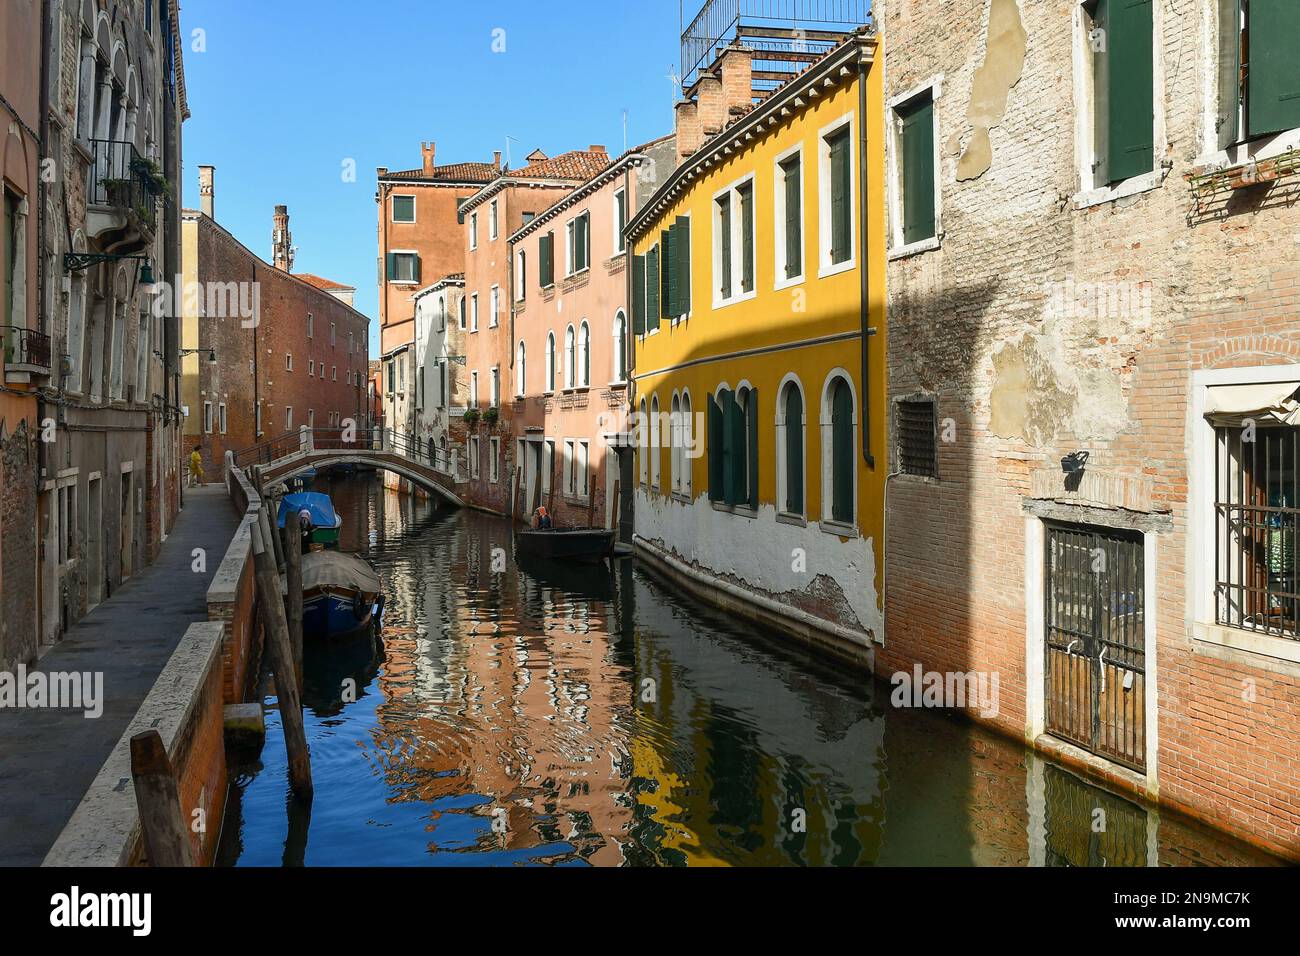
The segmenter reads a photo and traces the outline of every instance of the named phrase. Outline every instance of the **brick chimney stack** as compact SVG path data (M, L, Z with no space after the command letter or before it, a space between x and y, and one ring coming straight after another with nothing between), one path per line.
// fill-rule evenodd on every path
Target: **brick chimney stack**
M729 121L749 111L753 104L753 71L752 66L753 50L737 45L731 45L720 55L718 70L721 76L724 108L724 123Z
M494 151L494 165L497 170L501 170L501 151L497 150L498 151Z
M686 98L676 104L675 126L678 155L682 158L690 156L708 139L720 132L730 122L747 112L753 104L753 51L740 45L733 45L726 48L708 69L701 72L692 90L694 98Z
M274 210L273 223L273 264L275 268L287 273L292 272L294 255L291 234L289 230L289 216L286 205L277 205Z
M200 205L201 213L211 219L215 219L214 210L214 181L215 167L210 165L201 165L197 168L199 173Z
M435 143L431 141L426 143L422 141L422 150L423 172L426 177L432 176L435 166Z

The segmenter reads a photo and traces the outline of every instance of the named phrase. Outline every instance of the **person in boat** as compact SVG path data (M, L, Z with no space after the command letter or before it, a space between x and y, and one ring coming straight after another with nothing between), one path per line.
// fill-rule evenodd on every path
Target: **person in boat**
M533 527L540 530L549 529L552 527L552 520L547 510L544 506L539 506L536 510L534 517Z
M304 553L310 551L310 543L313 530L310 511L305 508L299 511L299 519L301 538L301 548Z

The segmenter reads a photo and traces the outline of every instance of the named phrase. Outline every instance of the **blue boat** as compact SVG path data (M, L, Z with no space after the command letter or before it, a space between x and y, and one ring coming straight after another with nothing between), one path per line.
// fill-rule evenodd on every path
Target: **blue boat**
M335 550L323 550L304 553L302 561L303 597L303 634L312 637L332 637L355 632L378 622L384 604L380 578L371 565L359 556Z
M337 547L342 519L335 511L328 495L316 492L300 492L284 496L279 507L277 521L278 527L284 528L286 517L290 512L299 512L306 510L310 516L312 530L309 539L310 543L320 544L326 547Z

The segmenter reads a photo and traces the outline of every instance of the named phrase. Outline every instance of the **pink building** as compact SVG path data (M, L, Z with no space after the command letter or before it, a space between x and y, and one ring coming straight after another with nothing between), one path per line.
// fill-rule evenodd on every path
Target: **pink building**
M512 416L515 461L523 463L516 489L515 514L526 520L539 505L546 505L558 527L619 525L630 540L634 474L627 432L630 309L627 265L628 253L622 229L675 164L672 137L666 137L630 151L510 235L513 322L509 393L513 400Z

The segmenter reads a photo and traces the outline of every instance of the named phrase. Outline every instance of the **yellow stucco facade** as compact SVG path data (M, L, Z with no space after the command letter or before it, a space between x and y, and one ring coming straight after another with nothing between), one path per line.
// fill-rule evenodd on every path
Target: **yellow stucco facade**
M634 336L634 411L660 412L659 424L645 423L638 452L636 510L637 546L730 601L757 602L775 624L781 616L837 635L865 655L881 632L883 497L889 457L887 452L883 107L878 38L857 33L688 158L630 225L636 268L656 270L666 227L689 220L689 311ZM722 501L716 464L711 464L710 400L741 395L746 403L755 389L755 422L746 421L749 462L747 489L740 503ZM832 171L834 143L848 129L849 245L831 235L836 197ZM841 378L852 391L852 457L834 456L833 444L848 434L845 423L836 424L835 392ZM789 268L787 201L799 195L799 269ZM838 513L832 514L836 468L851 467L851 515L844 509L848 485L841 484ZM786 422L787 388L798 388L802 422ZM679 408L686 424L674 427L666 417ZM785 182L797 163L797 187ZM788 494L802 474L802 494ZM666 259L679 264L685 259L669 250Z

